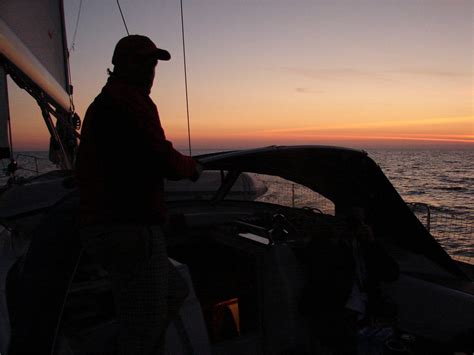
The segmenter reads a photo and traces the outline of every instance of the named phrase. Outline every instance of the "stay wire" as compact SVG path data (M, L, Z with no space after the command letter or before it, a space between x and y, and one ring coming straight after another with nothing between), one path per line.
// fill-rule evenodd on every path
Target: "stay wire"
M130 35L123 13L120 5L119 0L116 0L121 16L127 33L127 35Z
M7 74L6 76L7 71L5 71L3 75L4 75L5 90L4 95L5 93L5 102L7 103L6 107L7 129L7 136L8 144L10 152L10 161L12 162L14 161L13 142L12 125L9 107L8 103L9 101L9 94L7 86Z
M81 12L83 1L84 0L80 0L79 8L78 10L78 14L76 20L75 28L72 41L71 47L70 51L74 51L75 49L75 44L78 28Z
M184 27L183 4L183 0L180 0L181 12L181 22L182 36L183 58L184 69L185 89L186 108L187 112L187 119L188 137L189 155L192 156L191 142L190 121L189 103L188 94L187 71L186 53L185 46L185 36Z
M10 159L13 163L14 159L13 144L12 126L11 121L11 119L9 113L8 114L8 119L7 117L8 123L8 129L9 143L10 155ZM7 101L8 103L8 98Z

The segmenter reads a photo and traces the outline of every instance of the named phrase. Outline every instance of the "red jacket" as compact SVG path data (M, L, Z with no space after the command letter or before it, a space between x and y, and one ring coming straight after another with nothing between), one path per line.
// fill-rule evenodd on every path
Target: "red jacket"
M166 215L164 201L163 178L174 179L191 178L197 174L194 160L190 157L183 155L174 149L171 142L166 139L156 106L148 95L140 88L111 77L100 93L88 109L84 119L77 159L76 168L81 198L80 205L82 221L103 222L114 222L118 221L148 223L163 223Z

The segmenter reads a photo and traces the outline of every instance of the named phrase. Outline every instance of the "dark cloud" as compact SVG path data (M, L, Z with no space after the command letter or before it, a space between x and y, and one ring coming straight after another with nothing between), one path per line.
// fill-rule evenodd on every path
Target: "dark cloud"
M359 79L364 78L368 78L380 81L392 81L396 75L405 75L429 77L450 78L471 78L473 73L466 72L443 70L424 68L403 68L388 70L363 70L355 68L346 67L321 69L310 69L290 67L283 67L282 70L312 79L323 80Z
M294 90L298 93L315 93L319 94L324 92L323 90L319 90L311 89L303 87L298 87Z
M309 69L289 67L283 67L283 70L293 73L301 75L308 78L315 79L322 79L326 80L331 79L338 79L348 77L363 77L372 76L375 74L368 71L363 71L358 69L352 68L341 68L319 69Z
M423 68L400 68L402 69L386 71L386 73L395 74L402 74L422 76L429 77L435 77L454 78L471 77L472 73L453 71L442 70Z

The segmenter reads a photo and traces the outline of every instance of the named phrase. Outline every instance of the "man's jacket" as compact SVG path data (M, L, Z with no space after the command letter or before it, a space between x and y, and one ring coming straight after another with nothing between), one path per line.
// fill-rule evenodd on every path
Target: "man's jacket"
M77 175L81 197L80 208L82 221L100 222L116 222L163 223L166 215L164 200L163 182L164 178L173 180L193 177L196 173L196 165L192 158L179 153L166 138L161 125L157 108L147 93L139 87L128 84L114 77L110 77L107 83L86 112L76 164Z

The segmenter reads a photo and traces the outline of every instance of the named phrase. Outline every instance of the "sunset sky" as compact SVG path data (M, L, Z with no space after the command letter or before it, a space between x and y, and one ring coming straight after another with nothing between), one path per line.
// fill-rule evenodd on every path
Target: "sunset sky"
M272 144L329 144L362 148L455 145L474 148L473 22L474 2L470 0L183 0L187 50L189 95L193 149L254 147ZM152 97L159 107L161 119L168 137L180 148L187 148L187 130L179 0L120 0L130 33L148 35L158 46L171 51L172 61L159 63ZM77 34L70 58L75 105L80 117L106 81L106 68L112 69L111 56L116 42L126 34L115 0L83 0ZM15 149L47 149L48 134L35 103L24 93L9 85ZM69 47L71 47L80 0L64 0Z

